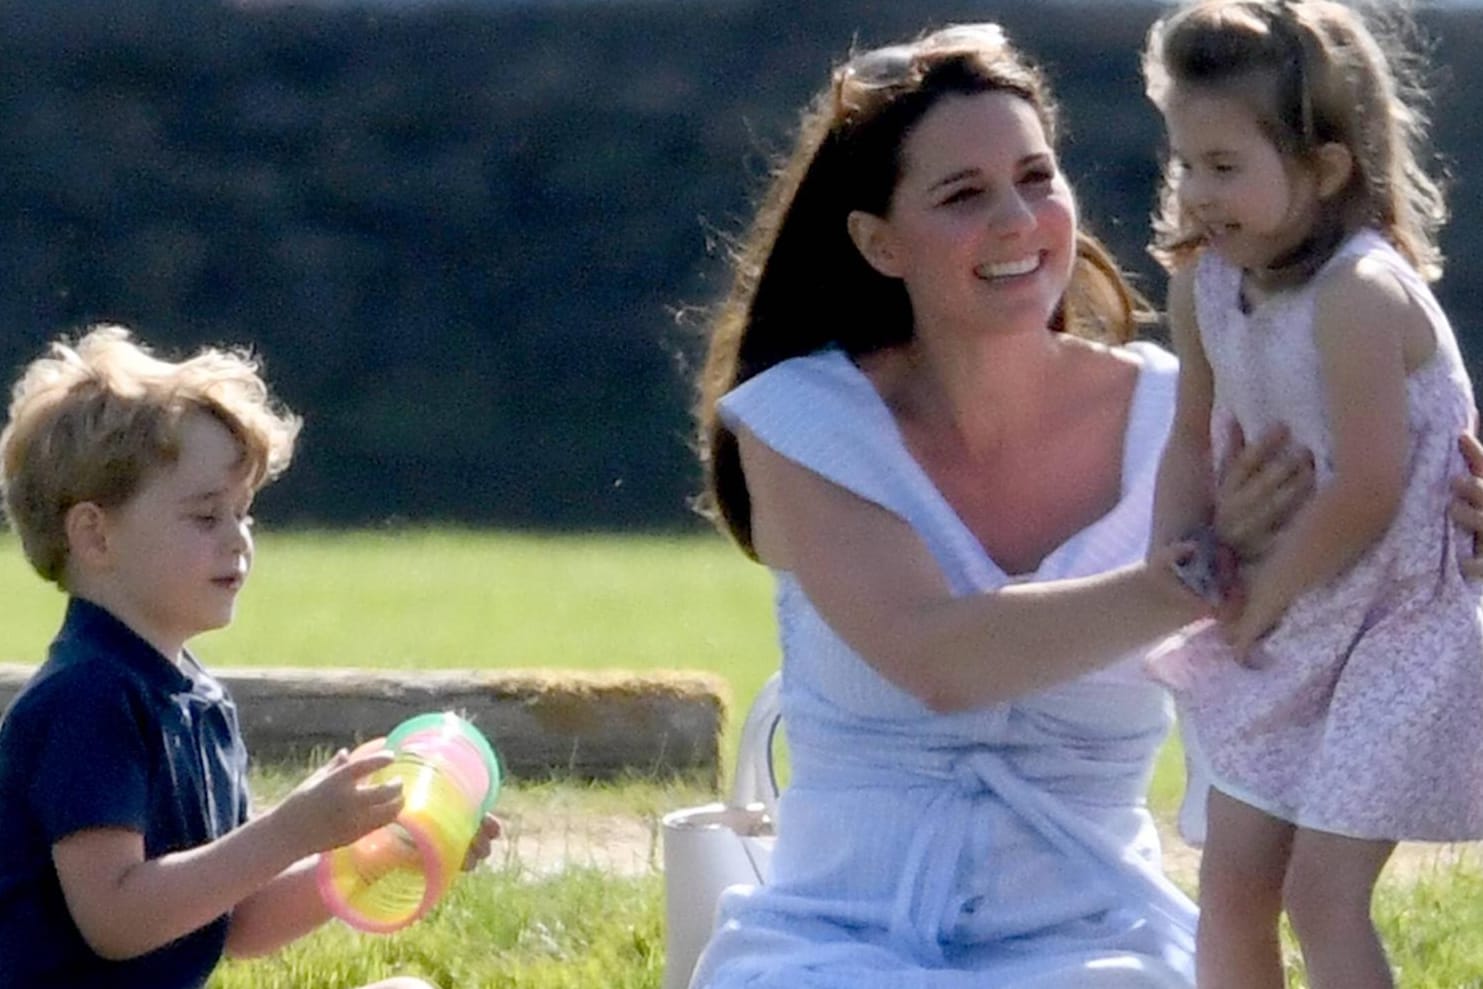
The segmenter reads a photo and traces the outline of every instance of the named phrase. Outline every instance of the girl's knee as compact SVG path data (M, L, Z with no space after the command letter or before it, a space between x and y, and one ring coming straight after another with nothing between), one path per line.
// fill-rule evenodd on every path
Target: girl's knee
M1301 940L1329 935L1344 936L1372 926L1371 911L1375 884L1389 852L1385 846L1354 841L1341 844L1333 841L1305 842L1301 837L1296 845L1284 889L1284 903L1295 932Z
M1202 863L1199 878L1199 897L1202 914L1237 915L1268 919L1274 926L1283 906L1282 872L1265 869L1254 871L1243 870L1233 864Z
M1270 915L1274 922L1282 907L1284 882L1287 863L1283 848L1267 848L1257 851L1250 848L1220 843L1207 843L1200 865L1199 886L1202 909L1229 910L1244 914Z
M1294 933L1300 942L1307 945L1322 941L1349 940L1373 928L1370 893L1342 885L1305 885L1293 883L1288 886L1285 895L1285 907Z

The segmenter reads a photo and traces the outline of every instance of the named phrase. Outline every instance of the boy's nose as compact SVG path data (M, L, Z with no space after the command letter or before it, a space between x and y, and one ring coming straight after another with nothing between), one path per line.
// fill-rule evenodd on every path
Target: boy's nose
M231 526L228 537L228 544L232 550L245 556L250 556L253 548L253 542L249 524L244 521Z

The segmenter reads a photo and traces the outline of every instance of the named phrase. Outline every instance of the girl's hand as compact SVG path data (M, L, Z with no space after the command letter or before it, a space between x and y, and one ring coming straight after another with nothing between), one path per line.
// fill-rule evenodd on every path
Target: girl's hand
M1470 473L1453 480L1453 499L1449 511L1451 518L1473 536L1471 551L1461 557L1460 568L1465 576L1473 578L1483 577L1483 557L1480 553L1483 534L1483 446L1473 434L1464 434L1459 439L1458 445Z
M1276 626L1282 615L1281 609L1271 613L1248 606L1232 623L1224 626L1224 634L1240 664L1252 669L1261 669L1264 665L1261 652L1257 647L1261 639Z
M490 855L493 842L502 835L502 822L492 814L485 814L479 829L470 845L462 867L464 871L472 871Z
M328 763L301 782L282 803L269 812L281 821L281 828L302 854L326 851L349 844L365 834L394 820L402 808L403 800L400 780L369 785L364 780L371 774L390 765L394 754L384 749L352 756L342 749Z
M1237 662L1251 669L1259 669L1265 666L1266 655L1259 647L1260 641L1278 624L1285 612L1289 602L1277 600L1273 594L1266 592L1261 579L1260 566L1249 570L1246 595L1236 606L1221 613L1222 633L1234 652Z
M1220 470L1215 495L1214 524L1217 535L1245 561L1255 560L1265 553L1278 532L1312 493L1314 488L1314 466L1311 452L1292 444L1287 429L1280 425L1265 430L1254 445L1248 447L1239 426L1233 424L1228 456ZM1478 487L1479 506L1483 506L1483 480ZM1483 508L1479 508L1479 528L1483 530ZM1479 448L1480 469L1483 469L1483 448Z

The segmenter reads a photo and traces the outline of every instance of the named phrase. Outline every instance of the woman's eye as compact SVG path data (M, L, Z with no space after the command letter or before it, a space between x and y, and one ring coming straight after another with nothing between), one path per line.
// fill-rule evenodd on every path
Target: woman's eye
M1048 170L1035 170L1024 175L1022 181L1031 184L1041 184L1052 181L1055 177L1054 173Z
M980 190L976 188L968 187L954 191L942 201L944 205L949 205L968 201L976 197L980 194Z

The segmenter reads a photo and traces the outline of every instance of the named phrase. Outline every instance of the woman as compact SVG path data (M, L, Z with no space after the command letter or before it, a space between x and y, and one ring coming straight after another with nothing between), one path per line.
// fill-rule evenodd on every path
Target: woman
M782 702L793 765L768 887L723 898L719 930L698 965L694 986L1188 987L1193 981L1193 905L1161 875L1156 833L1143 801L1155 754L1171 723L1167 698L1139 669L1146 645L1206 613L1172 571L1189 546L1157 547L1146 562L1154 475L1173 409L1175 362L1164 350L1131 339L1144 310L1101 245L1078 228L1074 200L1055 156L1055 109L1042 78L994 25L957 26L857 56L840 67L805 117L798 141L739 251L734 286L714 321L698 410L712 507L741 548L775 572L784 656ZM1237 457L1218 496L1217 527L1238 551L1254 555L1311 484L1311 467L1273 435Z

